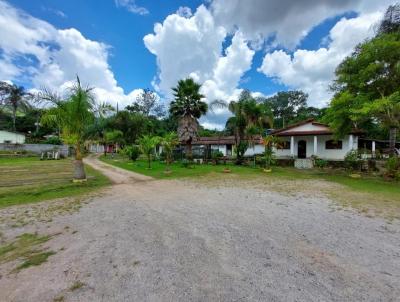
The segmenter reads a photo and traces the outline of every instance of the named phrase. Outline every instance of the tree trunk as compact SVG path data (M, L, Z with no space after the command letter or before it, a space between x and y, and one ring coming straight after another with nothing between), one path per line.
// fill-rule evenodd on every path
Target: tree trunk
M76 146L76 153L74 163L74 174L73 179L76 180L80 181L81 180L86 180L86 176L82 159L81 146L79 142L78 142Z
M397 135L397 130L399 130L395 127L391 127L389 131L389 142L390 154L393 155L395 154L395 150Z
M13 106L12 112L13 126L13 132L16 132L16 112L17 108Z
M192 145L190 141L188 143L187 141L186 148L186 156L187 160L192 161Z

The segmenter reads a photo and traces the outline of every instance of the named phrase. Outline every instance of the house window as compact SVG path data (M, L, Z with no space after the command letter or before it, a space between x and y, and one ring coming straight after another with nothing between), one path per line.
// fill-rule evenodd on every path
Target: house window
M10 144L13 142L10 140L4 140L4 143L6 144Z
M325 142L325 149L342 149L342 141L340 140L334 141L336 140L329 140Z
M283 142L279 142L277 145L277 149L282 150L289 150L290 148L290 142L288 141L281 141Z

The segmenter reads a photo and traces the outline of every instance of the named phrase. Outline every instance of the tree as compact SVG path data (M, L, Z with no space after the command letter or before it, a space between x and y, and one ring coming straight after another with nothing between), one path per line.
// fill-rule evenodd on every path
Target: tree
M193 79L189 78L184 80L179 80L177 87L173 88L175 100L171 102L169 110L170 114L178 119L178 135L179 141L186 145L186 156L188 160L192 160L192 141L197 138L199 125L198 120L202 115L206 114L208 108L208 104L201 100L205 97L199 92L202 85L196 83Z
M307 107L307 103L308 95L301 91L282 91L271 97L264 100L265 103L270 107L275 118L274 123L279 128L284 127L289 124L294 122L299 112L301 112Z
M267 103L262 103L258 102L254 99L249 91L245 90L240 93L238 101L232 101L228 103L222 100L216 100L211 103L211 108L220 107L227 107L233 116L228 119L226 125L226 130L235 136L235 143L237 158L236 164L241 164L243 160L243 157L249 145L253 145L256 135L263 135L266 127L272 127L273 123L273 118L272 113Z
M172 163L172 159L173 151L175 148L179 143L178 137L176 133L175 132L171 132L162 137L161 140L161 144L163 148L163 152L165 153L167 166L170 167L168 166Z
M117 114L109 118L108 123L110 129L120 130L123 134L123 138L126 143L129 144L133 143L139 138L143 135L147 133L146 130L148 122L147 118L141 114L137 113L131 113L128 111L124 110L117 113Z
M78 77L74 86L69 91L67 98L63 99L53 93L47 91L43 91L42 98L48 101L53 105L42 117L42 123L49 125L57 125L61 131L61 136L65 142L74 146L75 151L74 172L73 178L77 181L87 180L82 159L82 146L84 142L88 127L93 123L95 115L94 116L95 99L92 93L92 88L83 88Z
M159 96L153 91L149 89L143 89L141 93L136 97L136 102L131 105L127 106L126 109L131 112L141 113L147 117L151 115L159 118L164 116L165 114L164 106L161 104L159 104Z
M336 132L338 136L342 136L353 128L361 126L366 123L377 123L389 129L390 149L394 152L397 133L399 127L400 103L399 94L400 72L400 31L396 30L392 32L393 26L387 26L387 16L393 14L390 7L379 31L377 36L358 45L352 54L343 61L337 68L335 81L332 88L335 92L335 96L331 102L324 118ZM389 20L400 20L398 17L390 17Z
M152 156L156 147L160 140L159 137L154 136L144 135L138 141L139 147L142 153L146 156L148 164L148 169L151 169L151 164Z
M29 101L34 99L34 95L26 91L24 87L15 85L16 84L12 84L5 82L0 82L0 105L5 108L10 109L12 113L13 131L16 131L16 117L18 109L25 110L31 107Z
M400 29L400 3L396 3L398 4L390 5L385 13L385 14L379 25L378 32L378 34L382 34L389 33L398 32Z

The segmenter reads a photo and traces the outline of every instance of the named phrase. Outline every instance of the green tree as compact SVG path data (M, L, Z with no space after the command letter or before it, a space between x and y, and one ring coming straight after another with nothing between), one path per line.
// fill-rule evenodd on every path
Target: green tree
M254 144L255 137L259 135L263 135L267 127L272 127L273 123L273 116L269 106L265 103L261 103L252 97L250 91L244 90L240 95L238 100L229 102L229 104L222 100L216 100L211 103L211 108L220 107L227 107L233 116L228 119L226 125L226 130L235 136L235 143L237 159L237 164L241 164L243 160L243 157L248 147Z
M399 90L400 76L400 31L387 31L381 30L376 37L366 41L357 46L354 52L339 65L336 71L336 78L332 88L335 92L335 96L331 102L324 118L336 132L338 136L342 136L353 128L357 127L361 128L363 124L372 122L374 123L378 122L382 127L389 129L390 149L394 152L396 138L399 126L400 106ZM400 21L400 15L399 13L396 20Z
M160 141L160 138L155 136L143 135L138 141L139 147L142 153L146 156L148 164L148 169L151 169L151 164L152 156L154 153L155 149L157 145Z
M153 91L149 89L143 89L136 99L136 102L131 105L126 106L126 110L127 110L133 113L140 113L146 116L154 116L159 118L165 116L165 111L163 105L159 103L159 96Z
M95 106L95 99L92 93L92 88L86 88L82 87L78 76L77 81L70 90L66 98L63 99L56 95L47 91L42 94L42 98L52 103L53 106L42 116L41 120L43 124L57 125L61 131L61 138L67 143L74 146L75 151L74 172L73 179L79 181L86 180L86 176L82 159L82 147L85 140L85 136L87 132L87 128L93 123L95 116L94 112Z
M11 84L7 82L0 82L0 106L6 109L11 110L12 116L12 121L13 123L12 130L16 132L16 118L18 110L24 111L30 108L31 106L28 102L34 99L34 95L26 91L24 87L15 85L16 84Z
M284 127L291 123L295 122L296 118L300 112L304 112L304 109L307 108L307 103L308 95L301 91L282 91L271 97L264 100L265 103L270 107L274 117L275 126L279 128Z
M197 138L199 125L198 120L202 115L206 114L208 108L208 104L201 100L205 97L199 93L201 86L192 79L189 78L184 80L179 80L177 87L173 88L174 95L175 99L171 102L169 110L171 115L178 119L178 135L179 141L186 145L186 158L191 161L192 157L192 141Z
M165 153L166 157L166 162L168 167L172 162L172 158L173 152L175 148L179 143L178 137L176 133L175 132L171 132L162 137L161 140L161 144L163 148L163 152Z

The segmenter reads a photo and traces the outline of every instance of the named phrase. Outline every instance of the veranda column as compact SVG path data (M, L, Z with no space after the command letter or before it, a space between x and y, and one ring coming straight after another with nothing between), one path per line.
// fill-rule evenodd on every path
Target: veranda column
M351 133L349 136L349 151L353 150L353 136Z
M294 157L294 138L295 137L291 136L290 147L290 152L292 157Z
M372 141L372 157L375 158L375 154L376 148L375 141Z
M314 137L314 155L317 156L318 144L318 140L316 134Z

